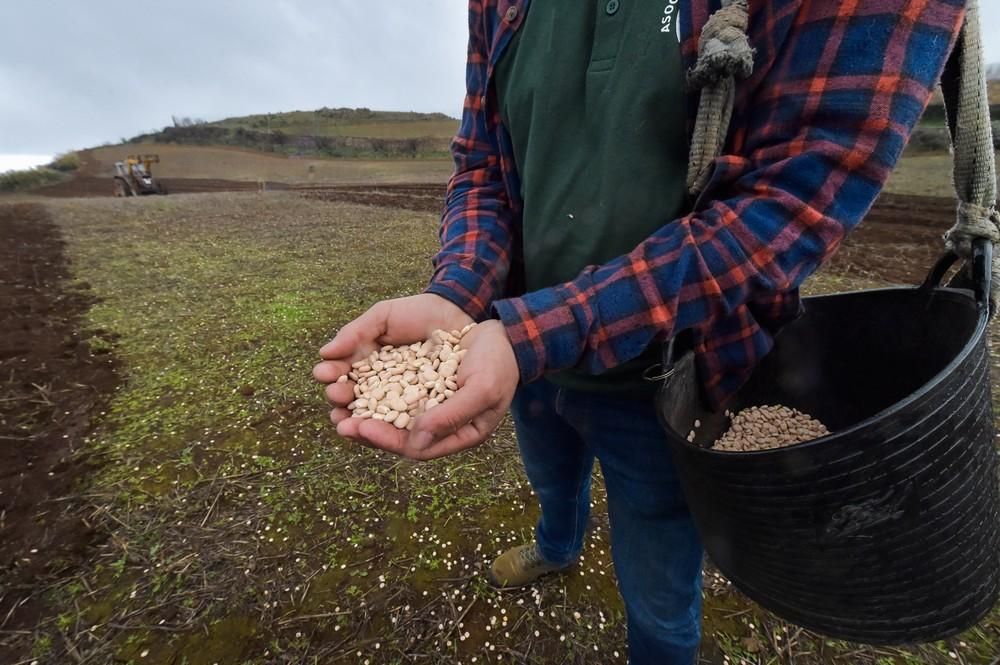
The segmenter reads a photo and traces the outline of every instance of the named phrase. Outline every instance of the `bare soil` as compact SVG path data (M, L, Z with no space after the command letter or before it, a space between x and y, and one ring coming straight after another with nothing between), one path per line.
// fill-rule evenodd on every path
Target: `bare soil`
M843 276L855 275L902 284L915 284L923 280L943 251L943 235L955 221L956 205L952 199L892 194L882 194L865 220L834 256L826 268Z
M180 178L256 182L260 179L285 183L372 184L385 182L402 183L417 182L444 183L454 168L451 158L417 159L357 159L351 158L325 159L293 156L220 146L195 146L148 143L96 148L79 152L83 164L78 175L110 178L114 170L114 163L136 153L156 153L162 160L152 168L157 177L169 179Z
M94 461L79 453L92 420L118 382L113 356L91 353L87 338L101 337L101 331L81 332L81 318L92 301L84 290L68 286L68 265L59 231L41 206L30 204L0 206L0 424L0 629L9 630L32 626L43 606L45 586L91 545L94 533L79 514L75 501L67 500Z
M113 195L111 177L80 175L66 181L38 189L33 192L38 195L57 198L98 197L108 197ZM250 181L184 178L159 178L159 182L172 194L187 193L209 193L235 191L257 191L258 183ZM268 181L265 185L267 190L288 189L288 184Z
M52 662L137 662L152 644L149 662L242 662L252 652L272 648L279 636L285 655L274 653L268 662L305 662L307 654L320 662L359 662L354 655L394 631L409 637L395 640L415 659L430 659L431 638L458 638L449 632L434 632L444 616L460 622L464 616L476 642L494 638L490 633L475 634L496 607L470 590L479 578L464 568L453 573L443 542L462 551L472 543L500 546L506 523L494 534L490 518L474 525L449 517L435 526L440 533L426 536L427 553L450 571L440 580L421 568L409 578L406 571L427 564L424 550L379 550L371 516L385 514L385 529L402 533L412 528L404 516L407 502L427 515L441 498L433 492L461 495L469 488L448 485L447 474L417 486L421 495L407 496L409 474L438 474L443 467L425 466L412 469L389 461L377 466L370 459L338 454L307 468L294 447L292 456L283 456L276 442L309 441L307 424L313 419L299 401L277 409L269 421L255 420L243 435L254 441L273 430L276 439L250 451L275 456L275 468L249 465L239 455L216 478L201 450L191 459L177 457L175 470L165 451L143 445L142 454L151 455L148 463L141 456L125 458L140 464L150 492L170 478L185 478L197 468L200 477L187 491L163 495L162 514L170 516L169 524L146 507L122 517L87 509L96 488L83 487L96 459L85 457L96 446L84 442L92 419L100 417L107 396L118 384L113 357L90 350L113 349L112 339L101 331L84 331L82 317L92 302L86 291L69 283L70 269L57 228L42 205L0 205L0 642L15 645L11 663L31 658L30 641L59 627L46 595L60 577L65 586L78 579L86 587L89 607L77 608L76 628L52 639ZM885 194L860 229L856 230L823 272L867 278L857 281L918 283L943 249L940 237L955 218L951 200ZM360 237L359 229L401 230L415 228L410 214L397 217L390 212L393 208L438 213L442 207L444 184L300 186L294 188L304 198L332 202L364 203L384 210L357 209L366 219L338 220L357 243L348 254L384 251L385 236ZM751 610L736 601L726 580L710 570L707 576L712 611L706 616L706 646L702 662L720 665L723 662L771 662L762 659L778 629L771 625L741 642L726 643L726 634L744 635ZM79 221L65 213L73 208L99 206L96 218L109 218L106 227L92 222L91 233L110 234L92 242L112 257L115 242L135 243L130 251L165 262L164 254L151 254L137 221L125 230L115 225L142 208L111 202L50 202L70 238ZM379 295L378 287L397 293L423 274L432 242L429 231L412 264L403 262L392 272L406 278L386 288L382 274L353 274L357 283L339 293L345 302L331 304L326 316L331 320ZM295 318L316 308L311 301L262 296L254 284L254 300L265 303L253 311L253 337L245 343L256 346L261 338L282 339L283 324L309 328ZM293 211L266 228L278 243L297 228L295 207L306 203L294 195L198 197L197 206L232 206L241 201ZM562 614L536 620L550 640L524 652L506 651L514 662L561 662L545 657L565 652L554 636L577 624ZM257 236L239 247L250 279L271 283L283 273L270 274L270 254L257 256L251 250L266 243ZM819 653L811 652L798 662L872 664L877 662L952 662L943 654L940 659L875 659L885 653L827 657L818 639ZM512 528L529 528L533 502L525 487L518 504L488 515L506 522ZM204 282L230 285L232 278L225 270L224 246L191 255L202 261L197 270L219 270ZM286 389L269 385L270 375L228 385L249 401ZM570 600L592 585L614 596L610 572L571 579ZM109 196L108 178L79 178L78 193L63 196ZM191 192L252 188L257 184L190 179ZM199 440L212 436L214 455L233 455L245 439L197 434ZM82 558L123 564L122 578L72 564ZM301 265L323 274L331 266L305 254L288 261L292 273L301 273ZM163 580L139 573L153 568L177 572L176 587L151 590ZM158 265L155 273L181 280L187 274L186 263ZM205 222L186 220L181 228L163 224L158 232L176 234L171 243ZM219 237L238 235L247 215L229 212L231 227L218 229ZM355 465L347 491L331 482L339 478L332 465ZM392 578L384 591L371 580L365 581L370 563L373 577L382 571ZM292 281L273 293L294 293L298 298L313 293ZM494 485L479 489L498 496L503 473L482 474ZM289 522L274 521L273 528L260 504L259 497ZM232 614L219 623L212 603L226 604ZM331 498L350 491L352 514ZM247 598L228 595L225 589L247 586L252 592ZM321 548L338 542L335 567ZM593 662L620 662L617 653L596 656ZM496 460L488 457L467 459L464 464L483 463L486 469ZM793 644L803 631L784 633L785 644ZM88 626L101 624L100 639L88 635ZM425 535L405 535L423 549ZM295 491L282 494L273 488L287 482ZM394 629L385 624L388 616L402 617ZM272 333L260 332L272 318L277 326ZM606 559L588 553L588 567ZM306 343L295 336L285 335L296 348ZM296 570L316 570L303 582ZM437 601L437 585L451 593ZM209 215L214 230L224 216ZM123 660L97 660L113 652ZM474 609L464 594L481 599ZM0 663L11 654L0 645ZM434 220L417 215L429 230ZM163 400L185 399L166 391ZM151 470L166 464L162 478ZM297 597L279 606L273 599ZM521 598L530 606L535 601L527 593ZM963 657L962 663L991 662ZM314 510L323 524L310 522ZM99 279L88 276L101 293ZM573 653L590 652L578 644ZM152 524L156 541L145 530ZM85 255L74 253L80 267ZM782 654L775 640L772 653Z
M886 193L881 196L865 220L832 259L826 269L845 275L852 274L899 283L916 283L922 280L943 250L941 237L954 221L955 203L952 199ZM443 205L445 185L427 184L390 184L375 186L315 186L294 188L308 198L318 200L357 203L427 212L441 212Z
M441 212L446 189L443 184L387 184L375 186L312 186L296 187L308 198L318 200L357 203L425 212Z
M884 193L879 199L863 223L832 259L827 269L846 275L855 275L901 283L915 283L921 280L942 251L941 237L953 222L955 211L954 200L947 198ZM398 209L437 213L442 211L445 191L444 183L415 183L367 185L291 185L279 182L266 182L267 190L293 190L312 200L363 204ZM257 191L258 183L230 180L182 178L168 178L161 180L171 193L200 193ZM79 175L71 180L38 190L37 194L54 197L102 197L111 195L110 178Z

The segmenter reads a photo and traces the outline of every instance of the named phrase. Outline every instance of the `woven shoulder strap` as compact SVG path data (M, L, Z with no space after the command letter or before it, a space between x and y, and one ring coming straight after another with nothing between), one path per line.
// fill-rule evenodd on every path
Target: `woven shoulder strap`
M703 190L710 176L714 160L719 156L727 136L733 110L736 79L747 79L753 71L753 53L747 34L748 22L748 0L723 0L723 6L708 19L699 38L699 53L695 66L688 72L688 84L693 89L702 91L691 143L687 182L688 193L694 198Z
M941 81L953 151L953 179L958 202L956 223L945 235L946 247L964 259L970 259L973 240L984 239L996 244L1000 239L1000 218L996 209L997 183L994 147L982 47L978 0L969 0L962 32L946 65ZM991 311L995 312L1000 301L1000 255L993 253Z

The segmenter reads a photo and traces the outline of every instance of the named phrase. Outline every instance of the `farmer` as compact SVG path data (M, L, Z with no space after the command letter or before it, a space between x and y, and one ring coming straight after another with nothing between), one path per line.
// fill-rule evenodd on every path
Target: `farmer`
M334 406L331 417L340 435L420 461L450 455L482 443L511 408L525 469L542 507L535 540L502 554L491 566L490 580L501 586L524 585L572 565L580 555L588 522L593 461L599 461L606 486L614 564L627 613L630 662L637 664L691 664L699 645L701 545L684 501L654 409L654 384L642 374L657 362L662 341L678 338L694 351L704 395L717 406L739 386L771 345L774 332L799 313L799 287L834 251L865 215L897 160L935 85L962 20L963 0L756 0L749 5L749 49L738 16L730 15L716 33L742 71L726 141L697 197L688 192L689 144L699 109L699 93L684 80L699 58L699 36L719 0L471 0L465 112L453 148L456 170L449 184L433 275L425 293L377 303L325 345L314 373ZM427 338L434 329L458 330L473 320L481 322L467 337L455 396L417 419L412 433L375 420L351 419L345 405L354 399L352 383L333 384L357 360L382 344L406 344Z

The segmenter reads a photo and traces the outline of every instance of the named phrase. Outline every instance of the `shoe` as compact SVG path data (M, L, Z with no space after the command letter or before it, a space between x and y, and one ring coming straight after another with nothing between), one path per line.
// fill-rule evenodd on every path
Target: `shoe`
M489 582L494 586L501 588L511 588L529 585L544 575L564 570L572 565L556 566L545 561L538 548L537 543L533 542L507 550L493 562L488 573Z

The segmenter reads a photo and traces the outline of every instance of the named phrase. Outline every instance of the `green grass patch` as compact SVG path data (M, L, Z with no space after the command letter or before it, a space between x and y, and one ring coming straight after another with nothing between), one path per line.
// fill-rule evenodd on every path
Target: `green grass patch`
M496 553L530 538L538 510L519 462L511 423L505 422L487 445L462 455L419 466L339 439L327 420L326 407L310 375L320 345L375 300L418 292L426 282L436 244L437 215L307 200L291 194L229 195L59 202L49 204L66 237L76 279L88 282L100 300L90 312L90 326L108 331L125 378L87 445L102 465L85 490L86 518L99 537L91 559L52 586L54 608L24 640L27 651L55 662L72 662L66 644L90 662L160 663L443 662L625 663L625 621L611 566L606 507L598 473L594 496L594 524L581 563L573 572L525 590L500 592L486 586L482 573ZM705 589L705 663L775 663L869 665L963 663L985 665L1000 643L997 616L959 639L922 648L885 650L833 642L786 625L742 598L722 577L708 574ZM814 292L873 285L826 274L810 283Z
M440 158L449 156L449 142L458 130L458 120L439 113L385 112L366 109L325 108L314 111L297 111L236 117L214 122L193 121L185 118L159 131L135 137L128 143L170 143L174 144L230 146L273 153L331 158Z

